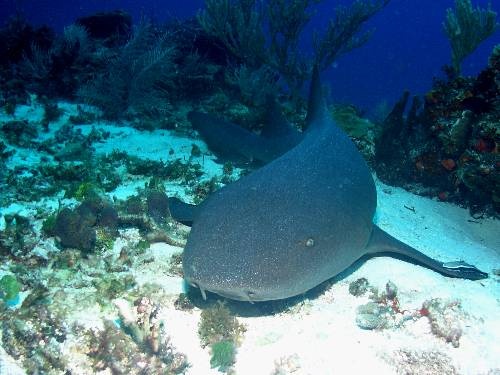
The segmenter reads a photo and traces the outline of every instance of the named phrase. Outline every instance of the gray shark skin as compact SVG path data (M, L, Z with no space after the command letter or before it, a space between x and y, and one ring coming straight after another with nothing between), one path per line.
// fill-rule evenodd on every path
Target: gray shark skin
M192 124L194 129L197 130L209 147L218 157L240 163L246 163L265 164L275 159L297 145L304 136L288 124L277 108L276 102L272 101L268 121L260 136L239 126L226 121L222 121L208 114L197 112L189 112L188 118Z
M183 268L186 281L191 285L200 288L203 298L208 290L231 299L254 302L288 298L305 292L345 270L364 255L385 252L400 255L448 276L475 279L487 277L485 273L463 262L442 263L430 258L390 236L372 223L376 207L376 191L372 176L365 162L353 143L332 121L322 97L318 72L315 70L312 81L306 130L302 141L290 150L249 175L216 191L197 208L193 218L187 219L190 206L177 201L172 213L175 219L177 209L183 213L185 222L192 222L192 228L183 255Z

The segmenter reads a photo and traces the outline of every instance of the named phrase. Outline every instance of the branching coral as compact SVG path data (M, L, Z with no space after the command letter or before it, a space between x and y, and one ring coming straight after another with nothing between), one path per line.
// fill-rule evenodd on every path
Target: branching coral
M477 7L474 9L470 0L455 0L455 11L448 9L446 19L443 25L446 34L450 42L452 50L452 66L455 73L460 74L462 61L469 55L476 50L479 45L496 31L499 25L496 21L496 13L491 9L491 3L487 9Z
M301 34L313 15L311 5L320 2L317 0L271 0L268 7L269 19L270 43L268 58L268 64L280 73L293 94L298 95L292 91L299 90L302 86L304 81L309 77L310 69L310 63L302 53L299 46Z
M88 35L84 27L74 24L65 28L62 35L56 39L50 48L40 45L36 43L32 44L31 49L20 65L19 72L20 78L24 79L27 83L27 88L31 91L42 94L52 96L72 96L75 89L79 84L83 76L90 74L89 69L98 65L102 62L100 53L94 53L92 44Z
M255 0L205 0L205 10L198 14L198 20L206 32L211 35L216 37L232 54L251 66L256 67L260 66L265 58L265 36L262 27L264 16L263 5Z
M364 23L385 6L391 0L357 1L350 7L338 7L332 20L322 38L315 38L315 57L311 59L301 54L300 39L313 14L311 6L322 0L270 0L266 6L255 0L205 0L205 10L198 14L199 22L207 33L218 39L220 43L243 63L256 70L264 66L270 67L282 78L293 95L298 93L304 82L308 78L312 64L318 64L322 70L329 66L341 55L363 45L370 38L370 33L360 33ZM269 39L263 32L269 29Z
M146 115L166 110L167 98L167 90L172 81L175 74L174 61L175 48L169 40L170 36L166 31L158 33L150 23L144 22L138 27L130 40L120 51L118 55L107 61L108 69L95 79L90 81L84 86L80 88L78 94L85 102L97 106L103 110L105 117L114 119L120 117L126 110Z
M389 0L385 0L365 1L357 0L349 7L340 6L336 8L335 16L330 22L324 36L321 40L316 39L315 43L316 55L315 59L317 64L323 69L331 65L339 56L349 52L361 46L367 42L371 36L371 32L367 32L361 33L362 26L373 16L389 3Z

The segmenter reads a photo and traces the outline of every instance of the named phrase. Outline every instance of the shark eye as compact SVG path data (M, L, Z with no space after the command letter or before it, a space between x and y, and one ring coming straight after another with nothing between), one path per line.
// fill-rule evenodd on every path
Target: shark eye
M308 237L310 238L307 238L305 242L305 246L309 248L313 247L315 243L314 239L312 237Z

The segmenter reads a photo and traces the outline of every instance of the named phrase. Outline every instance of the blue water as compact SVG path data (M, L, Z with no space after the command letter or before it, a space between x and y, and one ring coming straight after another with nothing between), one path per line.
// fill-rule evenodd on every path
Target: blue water
M431 87L433 77L442 76L441 67L450 61L450 49L446 38L442 30L442 24L447 9L454 6L454 0L392 0L390 4L371 20L368 27L375 29L372 39L363 47L339 59L335 65L325 73L332 85L332 95L335 100L354 104L368 111L384 101L390 104L400 96L403 90L408 89L414 94L422 94ZM133 15L136 20L142 16L146 16L160 22L172 17L183 18L192 16L203 4L203 0L176 1L148 0L141 1L125 0L120 1L87 0L27 1L1 0L0 22L2 22L17 9L21 10L28 20L35 24L47 24L58 30L71 23L75 18L104 10L124 9ZM472 75L480 71L487 63L488 57L494 45L500 43L500 30L480 46L478 50L463 63L463 73ZM332 15L331 10L338 4L350 4L353 0L324 0L317 8L317 14L312 20L309 32L314 28L321 29ZM304 50L310 49L310 34L304 37ZM474 0L473 4L484 7L488 5L488 0ZM493 1L492 8L500 15L500 1Z

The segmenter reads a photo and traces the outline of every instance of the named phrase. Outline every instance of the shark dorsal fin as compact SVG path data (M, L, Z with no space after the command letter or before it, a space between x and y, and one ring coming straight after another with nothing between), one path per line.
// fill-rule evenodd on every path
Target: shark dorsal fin
M311 130L324 123L325 118L329 118L329 116L325 100L323 96L321 83L319 73L319 69L316 64L313 68L309 97L308 106L308 110L306 120L306 129L307 131Z

